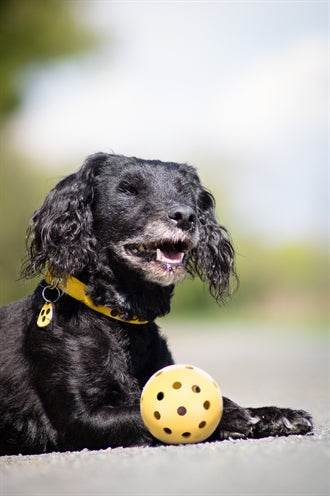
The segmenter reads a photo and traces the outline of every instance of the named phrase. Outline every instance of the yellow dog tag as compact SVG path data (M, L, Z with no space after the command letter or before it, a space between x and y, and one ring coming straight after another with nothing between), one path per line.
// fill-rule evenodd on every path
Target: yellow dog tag
M53 315L53 304L52 302L48 302L43 305L38 317L37 324L40 327L45 327L51 322Z

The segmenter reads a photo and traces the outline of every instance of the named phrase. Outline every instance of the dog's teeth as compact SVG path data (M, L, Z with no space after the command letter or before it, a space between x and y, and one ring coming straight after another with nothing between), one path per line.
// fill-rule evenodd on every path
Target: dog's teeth
M147 250L145 246L141 244L142 245L139 245L137 249L138 249L139 252L146 252Z

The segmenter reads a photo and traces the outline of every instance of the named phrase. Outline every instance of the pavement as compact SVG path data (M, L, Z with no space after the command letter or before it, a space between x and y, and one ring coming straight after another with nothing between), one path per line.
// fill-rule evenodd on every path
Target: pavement
M0 457L0 496L78 496L110 495L161 496L165 495L192 496L330 496L330 457L329 442L330 438L329 377L329 338L326 332L267 326L198 324L167 326L165 320L159 322L165 330L176 362L190 364L203 368L217 380L223 394L244 406L274 405L308 410L314 416L315 430L313 435L249 440L230 440L219 442L149 448L123 448L26 456Z

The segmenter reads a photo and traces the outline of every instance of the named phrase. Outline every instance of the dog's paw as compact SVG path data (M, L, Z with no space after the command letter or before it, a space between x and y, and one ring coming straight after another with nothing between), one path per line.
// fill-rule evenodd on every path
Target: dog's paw
M219 426L218 433L220 440L230 439L235 439L253 437L253 431L255 424L261 419L257 416L255 416L246 408L241 407L232 401L226 398L223 398L224 406L223 414Z
M312 432L313 428L313 424L311 416L306 412L302 410L293 410L284 408L270 407L263 407L265 408L249 409L249 410L254 417L259 417L259 421L255 425L253 431L253 437L258 438L270 436L283 436L305 434Z
M223 415L218 428L218 435L220 440L228 439L249 438L259 438L271 436L285 436L297 434L307 434L313 431L313 424L311 416L306 411L273 407L251 408L243 408L225 397L224 400L224 408Z

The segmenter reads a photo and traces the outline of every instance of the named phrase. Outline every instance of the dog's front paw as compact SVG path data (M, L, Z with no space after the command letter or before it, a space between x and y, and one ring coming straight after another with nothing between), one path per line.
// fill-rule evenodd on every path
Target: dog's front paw
M271 407L263 407L265 408L248 409L255 418L259 417L259 421L255 425L253 431L253 437L258 438L270 436L283 436L303 434L309 434L313 429L312 417L306 412L302 410L295 410L283 408Z
M253 437L253 432L255 424L261 419L257 416L256 417L246 408L240 407L240 406L227 398L223 398L224 405L223 414L219 425L219 429L218 433L220 440L230 439L235 439Z
M296 434L309 434L313 429L313 424L311 416L306 411L273 407L251 408L245 408L241 407L227 398L224 398L224 409L222 418L219 425L218 435L221 440L232 438L234 439L241 438L259 438L271 436L286 436Z

